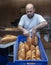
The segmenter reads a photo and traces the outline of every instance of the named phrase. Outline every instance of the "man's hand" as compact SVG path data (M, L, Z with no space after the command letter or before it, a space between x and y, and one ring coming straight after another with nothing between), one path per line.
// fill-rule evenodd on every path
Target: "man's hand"
M33 28L32 31L32 36L36 35L36 28Z
M25 36L29 36L29 32L25 29L24 29L23 33Z
M23 35L28 36L29 36L29 32L21 26L19 26L17 27L23 31Z

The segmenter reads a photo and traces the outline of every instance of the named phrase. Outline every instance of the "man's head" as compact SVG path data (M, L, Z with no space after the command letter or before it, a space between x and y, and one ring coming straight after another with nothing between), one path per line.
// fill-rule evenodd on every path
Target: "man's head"
M26 13L29 18L32 18L34 14L35 10L34 5L30 3L31 4L27 4L26 7Z

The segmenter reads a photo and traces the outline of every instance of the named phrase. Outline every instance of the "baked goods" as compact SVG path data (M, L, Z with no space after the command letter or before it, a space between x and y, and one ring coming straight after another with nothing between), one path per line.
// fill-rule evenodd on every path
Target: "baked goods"
M39 49L37 50L36 51L36 59L39 58L40 58L40 53Z
M18 60L24 60L25 58L25 46L23 42L20 42L18 52Z
M6 31L13 31L17 30L17 28L5 28Z
M21 49L18 53L18 60L22 59L23 61L25 58L25 51L22 51L21 53Z
M32 39L33 38L29 37L27 39L27 43L30 47L32 44Z
M33 43L33 45L37 46L38 42L38 38L37 35L33 37L28 37L27 39L27 43L30 47Z
M3 36L3 38L1 40L2 43L6 43L15 41L17 38L17 36L11 35L7 35Z
M33 50L32 53L32 60L35 60L36 59L35 52L37 51Z
M24 49L25 46L23 42L20 42L19 47L19 49Z
M31 50L29 50L26 54L26 60L30 60L31 58Z
M36 50L40 49L39 48L38 44L36 47Z
M35 50L35 46L33 45L30 46L31 51Z
M30 49L28 44L26 42L24 43L25 47L25 50L26 52Z
M27 37L27 41L23 42L20 41L18 51L18 60L36 60L34 59L38 60L42 59L40 57L40 52L38 44L38 37L37 36L35 37L31 38L33 37ZM33 39L34 39L34 40L33 41Z
M38 36L36 34L35 39L35 47L38 43Z

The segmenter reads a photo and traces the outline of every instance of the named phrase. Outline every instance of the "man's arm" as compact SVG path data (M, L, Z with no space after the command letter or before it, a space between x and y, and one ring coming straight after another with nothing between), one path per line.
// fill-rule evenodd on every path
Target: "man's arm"
M26 29L19 25L18 28L22 30L24 35L29 36L29 33Z
M45 21L43 22L42 22L35 27L33 27L32 32L32 33L36 33L37 30L42 28L48 25L49 24Z
M24 32L25 29L20 25L18 25L18 28L22 30Z
M49 24L45 21L43 22L42 22L34 28L37 29L35 30L40 29L48 25Z

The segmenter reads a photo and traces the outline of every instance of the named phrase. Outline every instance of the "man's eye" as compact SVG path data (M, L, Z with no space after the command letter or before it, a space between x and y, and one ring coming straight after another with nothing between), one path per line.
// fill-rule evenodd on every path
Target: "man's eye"
M33 11L27 11L27 13L31 13Z

